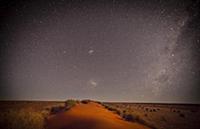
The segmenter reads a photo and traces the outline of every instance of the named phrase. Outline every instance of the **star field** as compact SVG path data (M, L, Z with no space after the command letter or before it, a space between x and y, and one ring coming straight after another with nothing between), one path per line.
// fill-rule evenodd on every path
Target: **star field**
M191 2L190 0L178 1L166 1L162 0L120 1L116 0L110 1L95 1L79 0L75 1L61 0L56 1L50 0L45 1L14 1L2 2L1 11L1 40L1 87L0 86L1 93L0 98L5 99L31 99L54 100L73 98L78 99L82 99L86 98L107 101L131 101L154 102L189 102L200 103L199 91L200 77L199 59L200 55L200 40L199 36L200 26L199 10L198 6L200 2L198 0Z

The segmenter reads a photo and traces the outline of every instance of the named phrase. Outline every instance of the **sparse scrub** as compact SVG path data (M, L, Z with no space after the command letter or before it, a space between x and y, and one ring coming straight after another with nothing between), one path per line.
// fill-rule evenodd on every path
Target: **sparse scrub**
M118 102L120 103L103 103L106 105L116 108L121 111L122 117L125 117L124 113L125 114L132 114L133 116L126 116L130 122L134 121L135 122L143 124L151 128L163 129L167 129L171 128L175 129L176 127L179 129L186 128L190 129L194 128L199 127L199 113L200 105L194 105L168 104L147 104L145 103L142 107L141 104L135 103L122 103ZM173 123L174 127L171 126L171 123ZM193 122L195 124L187 124ZM135 116L140 116L138 117L135 118ZM144 107L142 111L141 108Z
M109 110L121 116L123 115L123 112L121 111L117 108L103 104L104 107Z
M125 120L132 122L137 122L144 125L153 129L157 129L152 125L151 125L139 117L139 115L129 114L124 114L123 117Z
M126 106L122 108L121 106L106 104L104 102L103 106L109 110L114 112L115 111L117 110L120 111L120 115L124 120L132 122L136 122L151 128L152 129L157 129L154 125L148 122L147 122L136 113L138 112L134 113L134 112L131 108L131 111L128 110L130 110L130 106L128 105L126 105ZM152 112L154 110L147 108L143 108L144 110ZM143 106L139 105L138 104L137 108L140 107L140 108ZM148 115L146 114L143 115L146 117L148 117Z
M44 123L45 113L39 112L28 111L22 110L9 110L6 112L1 112L0 115L0 128L9 129L40 129L44 129Z

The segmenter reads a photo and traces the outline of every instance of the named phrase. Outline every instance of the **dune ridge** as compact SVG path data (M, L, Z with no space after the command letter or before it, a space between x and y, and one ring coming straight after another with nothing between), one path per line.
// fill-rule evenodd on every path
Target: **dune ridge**
M50 129L150 129L150 128L145 126L138 123L134 123L126 121L125 121L118 115L106 109L101 105L94 102L91 102L87 104L83 104L81 103L77 104L73 107L67 111L62 113L57 113L59 114L52 115L47 118L47 128Z

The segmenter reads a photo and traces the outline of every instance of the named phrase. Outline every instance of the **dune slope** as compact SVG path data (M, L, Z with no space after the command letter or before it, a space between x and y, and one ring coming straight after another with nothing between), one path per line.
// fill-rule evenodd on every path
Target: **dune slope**
M96 103L91 102L87 104L78 104L69 110L65 112L50 116L47 121L47 127L50 129L149 129L149 128L145 126L138 123L133 123L125 121L119 116L110 111L109 111L106 109L101 105Z

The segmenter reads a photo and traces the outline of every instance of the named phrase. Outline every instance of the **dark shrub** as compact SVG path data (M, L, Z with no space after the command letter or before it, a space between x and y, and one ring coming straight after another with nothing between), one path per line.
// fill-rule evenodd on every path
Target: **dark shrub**
M50 107L46 107L45 109L46 111L50 111L52 109Z
M64 107L60 106L56 107L52 107L50 113L53 114L59 113L64 111Z
M119 110L115 110L115 113L119 115L121 115L121 112Z
M102 104L102 102L96 101L96 103L101 104Z
M108 109L108 106L106 105L103 106L107 109Z
M123 113L126 113L126 110L123 110Z
M111 107L108 106L107 109L111 111L115 111L115 108Z
M184 118L186 116L184 114L180 113L179 116Z
M133 115L131 114L124 114L123 117L125 120L130 121L135 121L135 119Z
M86 104L87 104L92 101L90 100L82 100L81 103Z
M74 107L77 102L76 100L68 100L66 101L65 102L65 107L71 108L73 105Z
M125 120L134 122L138 121L136 122L140 122L140 119L138 115L128 114L124 114L123 117Z

